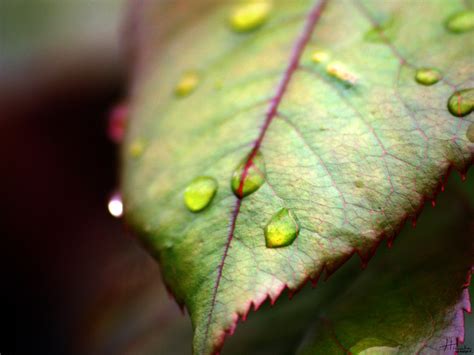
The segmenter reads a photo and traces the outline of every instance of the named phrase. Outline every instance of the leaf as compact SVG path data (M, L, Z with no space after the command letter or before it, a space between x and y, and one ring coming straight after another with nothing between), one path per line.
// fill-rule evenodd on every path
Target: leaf
M470 312L469 293L467 287L470 277L471 267L474 263L472 244L474 209L464 203L444 199L442 210L423 215L421 228L400 237L399 241L393 250L385 250L377 255L371 264L346 291L341 293L332 303L319 312L319 318L300 349L299 354L325 353L330 354L360 354L381 353L381 348L403 354L455 353L457 348L464 340L464 312ZM458 201L463 201L457 195Z
M193 344L195 353L211 353L221 348L225 334L233 332L237 319L269 298L274 301L286 287L294 291L310 279L317 279L322 273L331 274L353 254L358 253L365 264L383 238L392 240L407 218L415 218L425 201L433 197L451 167L465 172L473 160L474 149L467 132L474 119L472 113L459 118L449 112L446 104L453 93L469 112L469 97L454 92L474 87L472 68L472 42L468 33L450 33L445 26L446 17L464 10L463 2L437 0L428 2L322 1L275 1L266 19L250 32L234 31L229 23L237 5L226 2L144 2L137 13L138 24L134 39L140 45L136 57L129 129L123 148L123 186L126 220L135 228L153 255L160 260L164 277L179 302L185 304L191 316L195 334ZM275 214L283 209L290 211L288 225L296 221L298 233L291 245L267 249L264 230ZM217 181L217 191L199 214L189 211L183 201L184 190L197 177L208 177ZM433 76L429 71L417 76L417 69L435 68L443 78L430 86L417 83ZM247 183L258 181L263 175L263 184L245 197ZM245 182L236 188L231 189L232 177ZM378 22L391 24L387 37ZM322 55L314 56L315 51L324 51L330 58L326 64ZM380 41L374 40L373 28L379 31Z

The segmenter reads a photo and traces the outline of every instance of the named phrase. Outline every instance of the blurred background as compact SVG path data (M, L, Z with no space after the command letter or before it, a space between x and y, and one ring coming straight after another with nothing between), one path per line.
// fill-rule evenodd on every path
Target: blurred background
M81 344L93 342L91 324L102 303L120 302L120 296L134 298L146 281L152 295L163 293L158 268L138 246L119 221L107 212L107 201L117 185L117 147L106 137L109 111L126 96L126 61L122 45L124 15L128 2L121 0L0 0L0 197L1 323L0 354L62 354L89 353L81 349ZM178 307L167 299L165 303L172 313L179 313Z

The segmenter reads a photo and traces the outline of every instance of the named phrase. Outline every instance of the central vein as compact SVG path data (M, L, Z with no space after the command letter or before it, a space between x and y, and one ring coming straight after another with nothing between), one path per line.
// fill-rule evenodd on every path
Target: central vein
M266 133L270 125L277 114L278 108L287 89L289 83L300 62L301 57L307 44L310 39L316 25L321 16L323 10L329 0L317 0L307 17L304 27L292 50L288 65L278 86L275 94L271 100L265 116L265 120L257 138L254 143L251 151L247 158L240 180L239 186L237 190L237 197L234 208L231 215L227 240L222 258L218 268L218 272L213 291L212 299L205 331L203 347L208 336L210 326L212 319L219 287L225 262L234 234L237 218L242 204L243 188L246 177L255 157L259 150Z

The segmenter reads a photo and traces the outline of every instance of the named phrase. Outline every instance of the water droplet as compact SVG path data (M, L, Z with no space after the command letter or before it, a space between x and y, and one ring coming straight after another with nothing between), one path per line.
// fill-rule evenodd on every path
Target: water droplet
M456 33L463 33L474 29L474 10L465 10L454 14L447 19L445 23L446 28L451 32Z
M199 74L195 71L188 71L184 73L183 73L178 83L175 88L175 92L176 96L180 97L184 97L190 95L196 88L199 84L200 78L199 79Z
M473 87L468 89L465 89L454 92L451 96L448 101L448 109L454 116L461 117L465 116L472 112L474 108L474 91Z
M420 84L428 86L436 84L440 79L441 81L442 76L441 72L439 70L432 68L421 68L416 71L415 78L416 82Z
M471 123L468 127L466 134L466 136L470 142L474 143L474 123Z
M356 180L354 183L354 185L358 188L363 188L365 186L364 182L360 180Z
M108 202L108 210L111 215L116 218L118 218L122 217L123 213L123 204L122 199L120 193L114 193L111 197Z
M193 212L197 212L201 211L208 206L214 197L216 193L218 184L214 178L204 176L195 178L187 187L184 193L184 201L186 206L189 210Z
M145 145L143 141L139 139L130 144L129 151L130 155L134 158L138 158L143 154L145 147Z
M245 3L236 8L233 12L229 19L232 29L237 32L248 32L256 29L263 25L267 20L272 7L272 2L263 0L261 1L253 1Z
M108 136L111 141L118 144L123 140L126 124L128 116L128 106L125 104L119 104L112 109L109 115L108 126Z
M319 63L326 62L329 60L330 56L329 52L322 50L316 50L312 52L311 59L314 63Z
M244 159L235 169L231 180L231 186L234 193L237 197L242 198L258 190L265 182L265 165L263 155L258 151L253 157Z
M350 353L356 355L382 355L397 354L399 351L399 347L395 347L396 344L388 340L384 340L376 338L364 338L358 342L353 346L349 350Z
M293 243L299 233L299 226L293 214L289 209L283 208L274 215L266 226L264 230L266 245L269 248L275 248L287 246Z
M346 68L342 63L338 62L331 62L326 66L326 70L329 75L347 84L351 85L355 85L357 82L357 77Z

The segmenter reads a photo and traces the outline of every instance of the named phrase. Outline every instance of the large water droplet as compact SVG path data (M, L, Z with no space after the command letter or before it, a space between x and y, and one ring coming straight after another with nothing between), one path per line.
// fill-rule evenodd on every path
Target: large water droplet
M468 127L466 134L466 136L470 142L474 143L474 123L471 123Z
M454 92L451 96L448 101L448 109L454 116L461 117L465 116L472 112L474 108L474 88L468 88L470 89L465 89Z
M293 214L289 209L283 208L274 215L271 219L266 226L264 230L266 246L269 248L276 248L291 245L298 235L299 233L299 226Z
M258 190L265 182L265 164L263 156L259 151L253 157L244 159L235 169L231 180L231 186L234 193L237 197L242 198Z
M436 84L440 79L441 81L442 76L441 72L439 70L432 68L421 68L416 71L415 78L415 80L420 84L428 86Z
M187 187L184 193L184 201L186 206L189 210L193 212L197 212L201 211L207 207L211 202L215 195L217 190L217 183L214 178L202 176L194 179Z
M263 25L267 20L272 7L271 1L267 0L268 1L263 0L259 1L251 1L243 4L236 8L231 15L229 20L232 29L237 32L246 32L254 30Z
M463 33L474 29L474 10L467 10L456 13L448 18L445 23L446 28L451 32L456 33Z
M196 89L199 84L200 78L199 79L199 74L195 71L190 71L183 73L178 83L175 88L175 92L176 96L180 97L184 97L189 95L190 94Z
M399 351L399 347L396 347L396 344L388 340L384 340L376 338L364 338L358 342L353 346L349 349L351 354L358 355L382 355L397 354Z
M123 204L122 199L120 193L114 193L111 197L108 202L108 210L111 215L116 218L118 218L122 217L123 213Z

